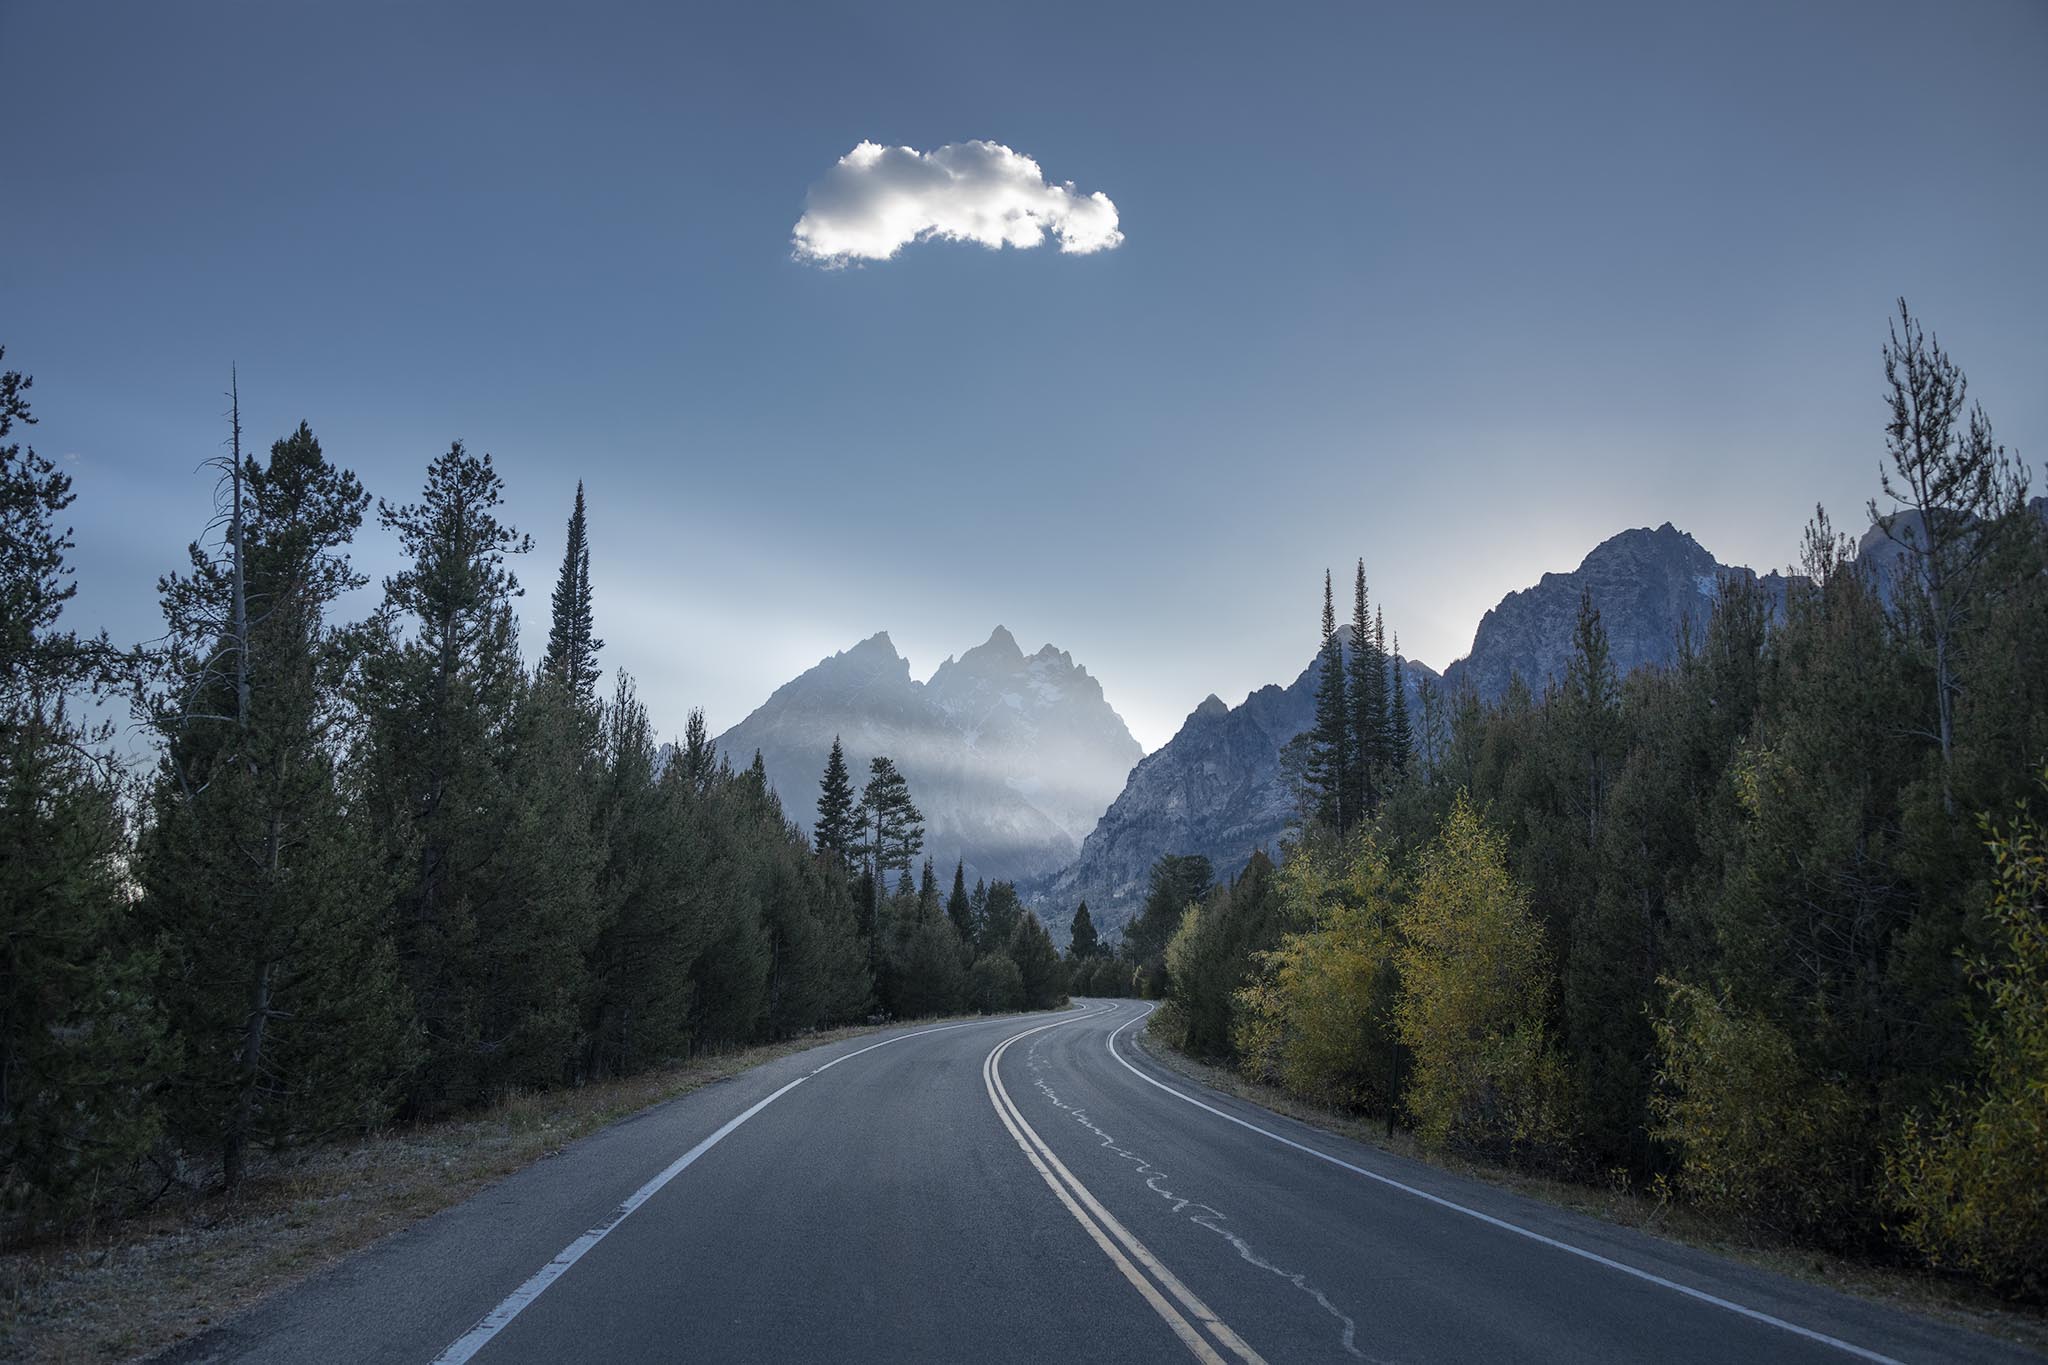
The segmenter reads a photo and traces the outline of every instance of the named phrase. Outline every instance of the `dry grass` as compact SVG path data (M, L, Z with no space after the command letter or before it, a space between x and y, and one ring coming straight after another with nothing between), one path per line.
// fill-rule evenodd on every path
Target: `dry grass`
M1897 1309L1924 1315L2048 1354L2048 1313L2015 1306L1966 1281L1921 1270L1884 1265L1771 1240L1698 1211L1652 1197L1621 1182L1605 1187L1531 1175L1422 1150L1405 1129L1388 1136L1384 1123L1302 1101L1280 1089L1250 1080L1235 1071L1200 1062L1148 1033L1140 1041L1149 1057L1190 1079L1323 1130L1496 1187Z
M41 1363L135 1358L188 1338L378 1239L470 1196L479 1189L616 1120L778 1057L877 1029L853 1027L696 1059L683 1066L616 1082L514 1097L481 1114L262 1161L236 1193L167 1199L145 1215L109 1223L67 1238L0 1255L0 1359Z

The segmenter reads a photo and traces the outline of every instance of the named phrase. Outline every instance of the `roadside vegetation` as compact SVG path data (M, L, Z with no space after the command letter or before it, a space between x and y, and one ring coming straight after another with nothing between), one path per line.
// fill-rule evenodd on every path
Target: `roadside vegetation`
M513 1094L471 1113L281 1152L255 1154L233 1191L179 1187L129 1216L76 1224L64 1234L0 1254L0 1359L44 1363L132 1358L150 1353L219 1325L259 1300L422 1218L460 1203L480 1189L613 1122L788 1053L877 1031L858 1026L807 1034L782 1042L707 1053L689 1062L577 1087Z
M408 1130L685 1066L696 1058L859 1021L1050 1006L1065 995L1068 975L1048 933L1006 882L941 892L907 777L882 757L857 791L836 746L818 796L818 839L789 820L759 760L738 768L713 749L701 711L690 714L680 743L663 744L629 677L602 693L588 517L577 486L539 666L523 664L515 564L530 541L502 519L503 485L491 459L454 444L432 461L413 501L375 500L302 423L260 454L246 451L234 394L224 451L194 490L190 555L158 580L165 635L136 649L68 629L71 480L28 444L30 378L0 372L0 1197L0 1251L116 1226L205 1196L232 1199L254 1171L287 1169L293 1152L343 1153L398 1124ZM339 619L368 582L349 557L368 519L403 557L364 618ZM109 718L126 706L147 743L142 765Z
M1598 610L1582 600L1569 669L1539 695L1518 681L1497 703L1427 691L1411 727L1360 569L1348 649L1326 583L1317 723L1291 753L1301 805L1300 832L1277 863L1261 854L1225 886L1201 859L1163 858L1124 950L1145 993L1164 999L1155 1030L1174 1045L1310 1102L1408 1127L1422 1150L1645 1195L1792 1245L1963 1277L2017 1303L2048 1302L2048 531L2020 463L2000 446L1954 364L1903 306L1883 354L1889 417L1871 535L1855 546L1816 511L1799 568L1781 590L1748 578L1725 581L1703 633L1679 640L1676 665L1617 677Z

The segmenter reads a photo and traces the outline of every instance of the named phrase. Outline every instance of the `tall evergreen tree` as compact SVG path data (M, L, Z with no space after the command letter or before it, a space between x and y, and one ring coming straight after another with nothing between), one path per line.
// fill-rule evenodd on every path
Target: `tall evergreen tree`
M709 791L718 766L718 757L708 733L708 725L701 707L692 707L687 718L684 745L677 756L679 775L688 787L700 794Z
M335 754L342 713L340 640L324 618L336 598L364 583L346 554L369 500L352 474L328 463L307 426L273 445L267 465L240 455L237 422L222 545L192 545L189 575L169 574L159 583L168 632L163 684L150 710L165 743L139 866L147 917L164 953L160 991L178 1050L179 1083L169 1094L174 1131L190 1145L218 1151L225 1184L239 1182L251 1144L272 1146L382 1122L408 1067L405 1004L381 910L374 861L338 787Z
M36 425L27 396L33 378L12 370L0 372L0 699L11 705L36 696L49 703L60 691L105 680L112 658L104 639L83 640L74 632L56 628L60 615L77 590L65 559L73 545L70 528L57 526L57 518L73 503L72 479L28 445L5 440L17 426Z
M1893 593L1909 629L1926 651L1933 691L1932 735L1938 747L1944 812L1955 814L1953 762L1955 706L1969 666L1960 644L1973 605L1987 597L1976 580L2027 497L2026 470L1997 443L1981 405L1971 406L1965 419L1967 380L1937 341L1926 334L1901 298L1883 358L1888 391L1887 465L1880 469L1882 495L1894 506L1885 511L1875 498L1868 503L1871 519L1898 549L1907 573Z
M16 425L32 425L27 375L0 372L0 1216L30 1231L80 1212L119 1185L159 1132L151 1083L161 1075L160 1022L150 989L153 962L137 948L122 865L127 843L115 765L93 752L106 734L76 722L65 708L67 694L98 681L103 652L58 627L62 608L74 591L66 562L72 535L56 521L72 501L71 480L22 442L7 440Z
M816 803L817 818L813 828L815 847L842 869L848 865L857 830L854 814L855 796L839 736L835 735L820 784L820 795Z
M1162 855L1150 869L1147 895L1139 914L1125 929L1122 946L1124 956L1157 986L1163 986L1163 953L1176 931L1187 908L1207 897L1214 880L1213 866L1205 855Z
M907 876L923 846L923 817L911 798L907 781L888 756L878 756L871 761L870 778L863 791L857 811L860 824L857 852L865 858L879 885L892 872Z
M870 775L855 813L860 828L852 851L862 860L871 898L870 921L871 954L878 960L883 932L881 909L889 872L896 872L907 881L911 866L923 848L923 817L911 798L906 780L888 756L877 756L871 760Z
M1340 835L1348 828L1351 812L1347 789L1351 777L1351 719L1347 702L1343 648L1336 626L1331 577L1326 570L1314 719L1309 778L1315 797L1318 823Z
M1563 691L1567 740L1576 772L1568 802L1583 821L1586 847L1596 845L1612 779L1613 751L1617 738L1618 682L1607 632L1588 590L1582 592L1573 634L1573 651L1567 662Z
M1101 953L1100 939L1085 901L1081 901L1072 919L1070 931L1070 954L1077 962L1091 959Z
M362 781L394 886L392 927L428 1056L408 1099L415 1114L473 1102L512 1084L543 1084L558 1077L573 1041L589 914L573 874L591 858L589 799L568 764L559 688L531 688L519 656L513 604L521 591L507 558L530 550L530 540L499 520L504 487L488 455L476 458L457 442L431 465L420 502L401 506L379 503L380 522L397 536L409 565L389 578L360 676L369 732Z
M624 1075L689 1052L693 969L703 941L703 925L692 909L686 877L685 809L681 786L656 780L658 754L650 721L629 677L621 673L604 716L597 809L603 834L605 904L591 948L585 1032L588 1050L587 1073L601 1076Z
M1360 817L1368 816L1378 808L1386 762L1386 688L1384 674L1385 659L1375 634L1362 558L1356 566L1348 674L1349 773L1347 795L1348 809Z
M964 860L958 860L956 866L953 887L947 903L947 914L962 944L972 944L976 930L973 905L964 882Z
M1412 758L1415 743L1406 696L1405 667L1399 652L1399 643L1396 635L1392 648L1385 652L1390 664L1388 741L1383 759L1388 785L1396 784L1406 774Z
M1017 927L1026 912L1013 882L999 881L988 884L980 916L981 950L985 953L1002 953L1008 950Z
M1055 1005L1064 993L1065 979L1060 958L1049 934L1035 913L1027 909L1021 909L1007 947L1007 955L1018 967L1026 1009L1044 1009Z
M542 664L543 672L559 681L578 704L595 708L598 656L604 642L594 636L584 485L579 480L568 526L564 559L552 597L552 625Z

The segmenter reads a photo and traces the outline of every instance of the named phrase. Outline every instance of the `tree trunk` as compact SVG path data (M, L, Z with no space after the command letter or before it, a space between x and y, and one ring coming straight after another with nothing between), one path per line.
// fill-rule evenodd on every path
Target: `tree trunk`
M251 992L251 1006L245 1022L240 1064L241 1080L234 1116L223 1143L223 1184L231 1189L240 1183L244 1174L246 1144L253 1113L255 1090L260 1081L260 1069L265 1030L270 1012L270 994L272 963L266 961L259 967Z

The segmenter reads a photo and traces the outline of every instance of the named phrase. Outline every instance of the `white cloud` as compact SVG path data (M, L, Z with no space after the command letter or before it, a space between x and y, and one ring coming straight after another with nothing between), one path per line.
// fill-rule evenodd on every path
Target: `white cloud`
M862 142L807 190L805 211L794 227L793 242L797 259L828 265L892 258L905 244L930 239L972 241L990 248L1038 246L1049 231L1065 253L1085 254L1114 248L1123 241L1115 205L1101 192L1082 195L1072 183L1048 184L1037 161L1000 144L972 139L925 152Z

